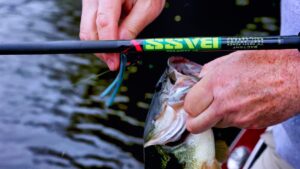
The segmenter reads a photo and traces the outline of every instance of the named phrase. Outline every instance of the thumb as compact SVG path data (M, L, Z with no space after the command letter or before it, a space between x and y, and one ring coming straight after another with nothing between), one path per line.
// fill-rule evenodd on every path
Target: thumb
M211 82L209 74L208 74L200 80L188 93L186 96L184 103L184 108L187 113L192 117L196 117L197 116L207 108L209 107L213 100L214 99L212 89Z
M125 18L120 27L119 33L120 39L130 39L134 38L149 24L160 14L163 8L165 0L138 0L127 17Z
M216 111L216 106L213 102L206 110L199 115L195 117L189 117L187 120L186 126L189 132L190 131L192 133L197 134L205 131L210 128L211 128L217 124L222 118Z

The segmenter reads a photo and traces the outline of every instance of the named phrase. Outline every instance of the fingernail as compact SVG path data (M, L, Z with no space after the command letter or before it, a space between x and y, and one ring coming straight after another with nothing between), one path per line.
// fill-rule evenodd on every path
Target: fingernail
M199 78L203 78L208 72L208 70L204 68L203 67L198 76Z
M186 123L186 129L190 132L193 130L191 126L191 123L192 117L188 116Z
M113 71L114 71L115 67L115 65L113 61L114 60L108 59L107 62L107 64L110 70Z
M206 72L203 71L204 72L199 72L201 73L197 76L201 79L205 76Z

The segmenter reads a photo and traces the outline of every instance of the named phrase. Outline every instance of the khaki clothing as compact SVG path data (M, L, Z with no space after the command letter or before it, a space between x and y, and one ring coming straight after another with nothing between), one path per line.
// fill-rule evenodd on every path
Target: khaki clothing
M273 137L272 131L266 131L261 137L265 142L267 146L266 148L251 168L252 169L293 169L293 167L291 166L285 161L278 156L275 151L275 143Z

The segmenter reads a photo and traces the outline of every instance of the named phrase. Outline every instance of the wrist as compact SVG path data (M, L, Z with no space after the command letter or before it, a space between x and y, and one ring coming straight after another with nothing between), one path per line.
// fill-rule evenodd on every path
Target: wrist
M287 82L292 84L294 89L291 89L291 92L295 92L290 95L295 98L297 100L296 103L297 107L296 110L295 115L300 113L300 52L297 50L282 50L282 54L287 60L286 69L289 71L287 71L289 78L287 79L292 80L289 82Z

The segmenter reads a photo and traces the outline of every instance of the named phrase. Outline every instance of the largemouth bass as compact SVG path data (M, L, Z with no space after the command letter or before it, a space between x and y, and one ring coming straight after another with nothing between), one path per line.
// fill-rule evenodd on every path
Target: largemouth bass
M167 69L160 79L157 85L157 90L154 95L146 121L144 136L145 144L144 142L144 147L154 147L160 157L160 162L159 167L162 169L170 168L175 169L175 167L168 164L175 159L177 164L176 169L219 169L219 164L215 158L215 145L213 133L211 129L199 134L192 134L187 132L186 127L187 114L183 108L184 99L188 91L200 80L198 76L201 70L202 66L185 58L179 57L173 57L168 60L168 67ZM157 164L152 164L146 161L146 168L153 168L157 169Z

